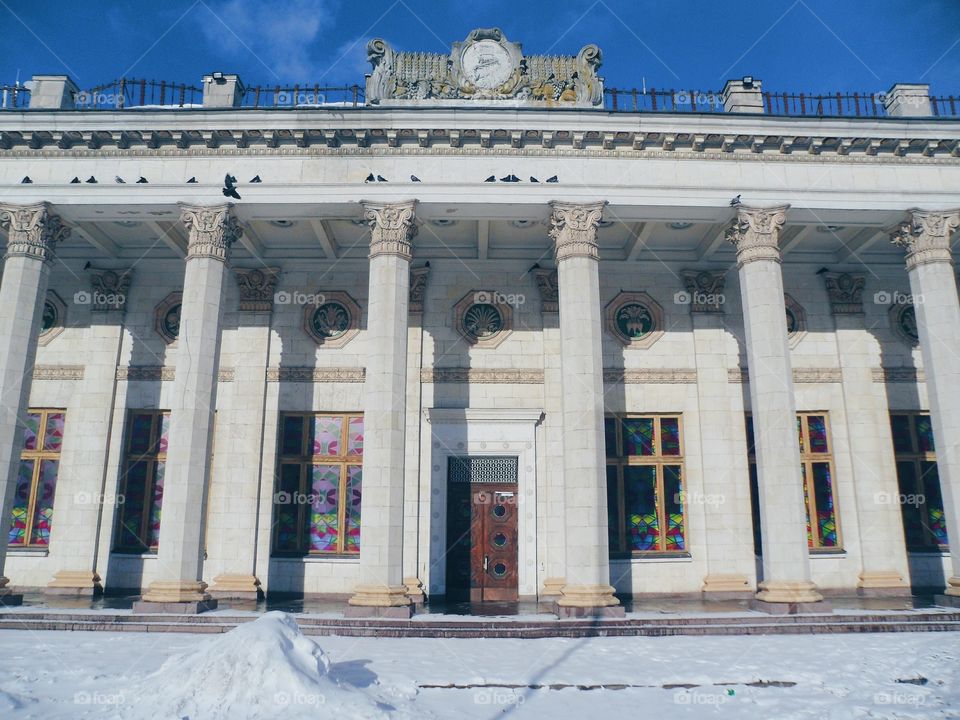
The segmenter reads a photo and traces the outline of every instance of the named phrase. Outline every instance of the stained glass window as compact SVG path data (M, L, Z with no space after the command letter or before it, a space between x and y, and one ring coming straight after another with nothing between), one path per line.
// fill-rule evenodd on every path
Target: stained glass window
M686 550L682 477L682 449L680 417L675 415L663 416L630 416L606 418L608 533L611 555L625 555L664 552L682 552Z
M360 548L363 438L363 419L362 415L298 413L281 415L278 443L280 454L274 503L274 552L279 555L327 554L359 553Z
M809 413L805 412L797 415L798 441L801 459L801 478L803 486L808 545L812 550L833 551L841 549L838 515L835 500L834 467L828 417L826 413L818 412ZM753 418L747 414L746 425L754 522L755 550L760 553L759 502L759 489L756 468L754 428Z
M937 467L932 427L929 414L920 413L899 413L891 415L891 427L895 452L899 491L896 501L900 505L904 527L904 532L908 548L915 551L948 551L948 537L945 522L944 507Z
M164 479L168 442L170 416L168 411L156 410L131 410L127 421L124 465L117 498L118 519L114 545L117 552L133 553L156 552L159 544Z
M61 448L64 434L65 414L63 410L30 409L24 420L24 437L20 463L15 487L10 530L8 536L8 545L16 547L47 547L49 543Z

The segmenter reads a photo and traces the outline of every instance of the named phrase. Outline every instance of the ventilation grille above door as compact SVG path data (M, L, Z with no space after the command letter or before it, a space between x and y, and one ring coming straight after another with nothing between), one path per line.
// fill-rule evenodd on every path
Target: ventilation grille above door
M518 457L494 457L486 456L456 457L450 456L448 460L448 480L452 483L516 483L518 478Z

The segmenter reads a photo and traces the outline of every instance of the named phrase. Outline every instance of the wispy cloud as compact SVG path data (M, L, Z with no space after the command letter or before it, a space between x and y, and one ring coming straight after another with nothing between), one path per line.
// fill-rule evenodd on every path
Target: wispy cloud
M216 16L201 24L204 37L227 59L252 55L275 78L290 82L311 80L324 65L316 59L329 54L328 44L323 40L323 33L332 29L338 0L232 0L205 0L204 4Z

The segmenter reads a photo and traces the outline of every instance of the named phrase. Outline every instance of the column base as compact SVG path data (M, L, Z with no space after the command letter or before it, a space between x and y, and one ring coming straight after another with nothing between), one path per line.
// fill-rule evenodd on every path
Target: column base
M222 574L214 577L214 585L209 588L209 596L218 599L250 600L257 601L262 594L259 580L256 576L239 574Z
M759 591L756 595L757 600L767 603L813 603L823 601L823 596L817 591L815 583L808 581L765 581L758 585Z
M406 594L412 604L417 606L422 605L425 601L425 595L423 591L423 585L419 578L415 576L403 578L404 584L406 588Z
M705 576L702 589L705 599L747 599L752 598L754 594L746 575L736 574L714 574Z
M0 576L0 607L12 607L22 605L23 599L23 595L18 593L14 593L5 586L9 584L9 579L3 576Z
M90 597L101 594L103 590L100 576L94 571L73 571L63 570L55 573L54 578L47 586L44 591L45 594L84 597Z
M543 588L540 594L541 598L548 597L559 597L563 595L562 590L566 582L565 578L559 577L545 578L543 584Z
M625 611L620 602L614 595L615 588L608 585L565 585L562 589L562 597L556 602L555 611L560 618L582 617L625 617Z
M152 582L140 601L135 602L133 606L133 613L190 614L198 614L216 609L219 603L206 592L207 584L201 581L180 581L176 580L166 581L161 581Z
M946 588L943 594L939 594L934 597L935 604L948 607L960 607L960 576L953 576L948 579Z
M409 618L412 614L411 600L407 595L407 585L394 586L378 585L361 585L356 587L355 593L348 601L348 606L344 611L345 617L372 617Z
M911 592L910 584L897 571L864 571L860 575L857 591L858 596L865 597L888 597L909 596Z

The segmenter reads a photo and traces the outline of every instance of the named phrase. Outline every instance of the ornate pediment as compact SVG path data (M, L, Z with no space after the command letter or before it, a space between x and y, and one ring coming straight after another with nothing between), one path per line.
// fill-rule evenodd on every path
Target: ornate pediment
M575 56L523 56L521 43L509 42L499 28L474 29L464 41L454 43L450 54L397 52L381 39L374 39L367 46L368 58L374 69L367 77L366 100L368 104L393 105L457 105L492 102L519 105L571 107L594 107L603 104L603 83L596 73L601 63L601 51L596 45L587 45Z

